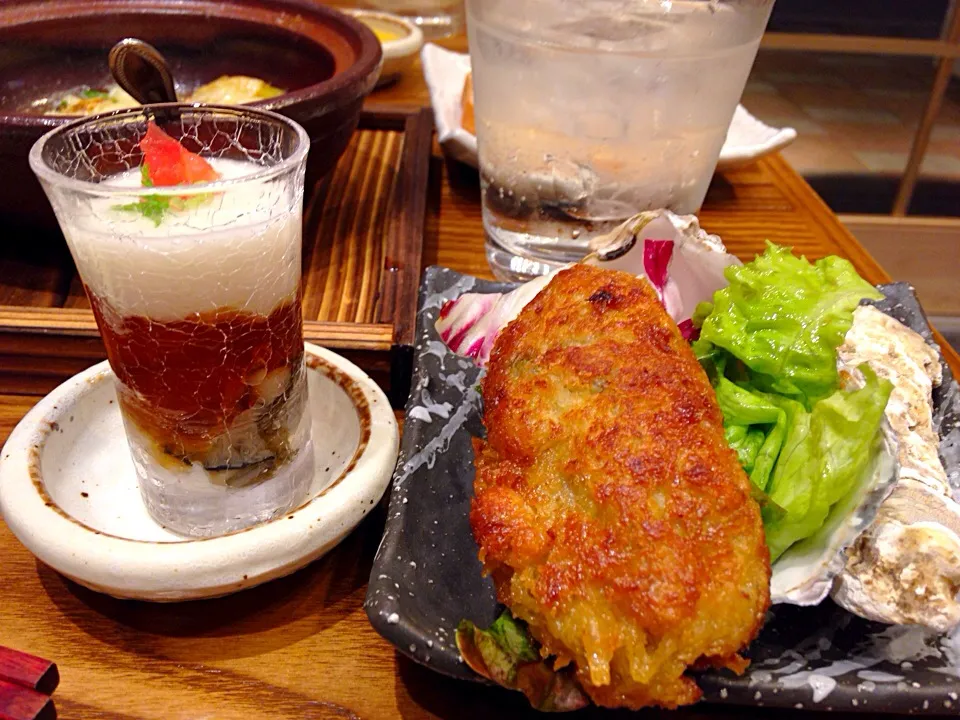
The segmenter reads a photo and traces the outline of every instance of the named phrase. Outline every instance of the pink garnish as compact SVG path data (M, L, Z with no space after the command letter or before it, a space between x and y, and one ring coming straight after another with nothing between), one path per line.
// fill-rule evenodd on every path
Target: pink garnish
M485 340L482 338L478 338L469 346L463 351L464 355L475 359L479 358L484 346Z
M529 282L506 294L490 293L467 293L443 305L435 326L438 333L447 346L456 353L476 360L479 365L485 365L499 331L517 315L525 304L531 300L553 277L545 276Z
M678 323L678 327L684 339L689 341L698 340L700 333L700 329L693 325L692 319L689 318Z
M654 287L661 299L668 279L668 267L673 254L674 246L674 240L660 240L646 239L643 243L643 267L648 280Z
M139 143L147 170L147 174L153 186L167 186L215 181L220 178L220 174L214 170L207 160L183 147L178 141L163 131L151 120L148 124L146 133Z

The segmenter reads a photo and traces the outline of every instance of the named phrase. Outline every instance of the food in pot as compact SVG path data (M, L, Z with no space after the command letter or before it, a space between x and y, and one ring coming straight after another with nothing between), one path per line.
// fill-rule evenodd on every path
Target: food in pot
M111 84L103 88L93 87L82 87L70 91L54 101L46 101L34 107L49 115L92 115L115 110L134 107L140 105L135 99L117 85ZM244 104L274 97L285 92L258 78L237 75L235 76L223 76L198 87L181 99L189 103L200 102L213 104L232 105Z

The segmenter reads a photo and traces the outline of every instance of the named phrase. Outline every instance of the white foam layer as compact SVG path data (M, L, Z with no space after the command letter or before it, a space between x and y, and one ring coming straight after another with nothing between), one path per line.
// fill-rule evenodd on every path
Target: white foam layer
M121 210L117 207L138 200L130 195L110 198L70 195L57 198L57 213L81 276L90 290L124 315L141 315L160 320L171 320L223 306L265 315L297 292L301 259L301 199L297 197L294 173L268 182L239 186L213 196L195 208L166 212L159 225L140 213ZM237 160L212 159L211 163L224 179L240 177L263 168ZM140 173L136 169L109 182L120 187L139 187Z

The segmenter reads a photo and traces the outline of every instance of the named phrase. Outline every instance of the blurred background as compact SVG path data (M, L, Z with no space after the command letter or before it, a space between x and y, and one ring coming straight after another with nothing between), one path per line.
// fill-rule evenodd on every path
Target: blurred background
M799 138L782 152L884 266L915 285L933 321L960 348L960 39L957 0L778 0L742 101L746 108L769 125L796 127Z

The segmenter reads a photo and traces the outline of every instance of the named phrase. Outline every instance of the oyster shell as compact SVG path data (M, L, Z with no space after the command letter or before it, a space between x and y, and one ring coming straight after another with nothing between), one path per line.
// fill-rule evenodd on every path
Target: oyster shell
M845 570L837 577L832 596L834 601L849 611L868 619L891 624L918 624L942 633L949 631L960 623L960 603L957 596L960 591L960 506L949 497L937 493L924 483L909 479L901 479L891 496L884 502L874 522L848 551Z
M853 324L838 352L841 368L849 368L867 362L879 376L889 379L895 385L885 415L897 440L900 477L894 491L882 505L873 523L847 552L844 571L836 578L832 596L838 604L861 617L892 624L919 624L944 633L960 622L960 507L951 497L951 489L938 452L939 439L932 420L932 391L943 379L938 353L921 336L893 318L870 306L862 306L855 312Z
M945 470L938 454L939 438L933 427L932 410L932 389L943 381L938 352L919 335L896 319L869 305L864 305L855 310L853 323L838 351L840 373L866 363L880 376L895 385L885 412L898 441L898 458L901 468L900 477L929 485L938 494L950 494Z

